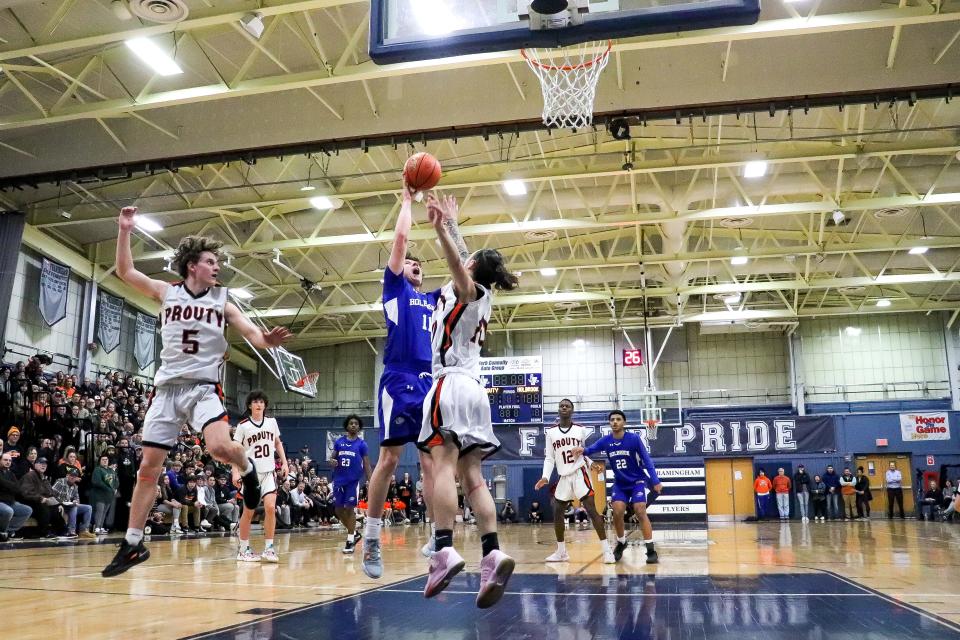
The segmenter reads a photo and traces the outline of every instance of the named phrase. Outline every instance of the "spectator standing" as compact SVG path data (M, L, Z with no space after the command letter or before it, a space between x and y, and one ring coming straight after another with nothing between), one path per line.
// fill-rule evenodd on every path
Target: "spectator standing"
M903 506L902 473L897 469L895 461L891 461L885 475L885 481L887 493L888 510L887 514L889 519L894 518L894 504L896 501L899 511L899 517L904 520L905 516Z
M53 489L46 475L47 463L46 458L38 458L30 471L23 476L20 481L20 490L24 503L30 507L38 524L38 530L40 537L55 537L51 531L51 527L59 517L59 502L55 496Z
M97 468L93 472L92 480L88 493L88 498L94 509L94 533L100 535L108 533L113 526L116 498L119 487L119 478L116 470L110 466L110 457L105 454L100 456Z
M826 522L827 506L827 498L828 490L820 475L815 475L811 485L811 497L814 513L814 520L820 522Z
M844 520L848 519L853 520L856 516L855 512L856 500L856 479L849 468L845 468L840 478L841 493L843 504L842 516Z
M31 507L16 500L20 495L19 481L12 470L12 457L9 452L4 452L0 457L0 542L5 542L20 529L32 513Z
M839 476L835 471L833 465L828 465L822 479L827 488L827 515L829 519L834 520L838 519L841 515L840 496L840 480Z
M758 519L763 519L766 515L769 509L770 497L770 493L773 489L773 485L769 478L765 475L765 472L761 469L756 477L754 484L758 514Z
M778 470L778 474L772 480L773 487L776 497L778 512L781 520L789 520L790 514L790 492L792 483L789 477L785 475L785 469L781 467Z
M809 522L809 511L810 487L811 479L803 464L799 464L797 470L793 475L793 487L796 494L799 514L802 522Z
M410 521L410 512L412 508L414 493L414 485L409 473L404 473L403 478L397 486L399 500L405 504L404 518L406 523Z
M87 504L81 504L78 487L80 480L80 472L75 468L70 468L64 477L57 480L52 487L54 493L67 519L66 538L96 538L90 530L92 515L92 507Z
M857 518L861 519L865 518L869 519L871 514L870 503L872 500L872 493L868 476L864 472L864 468L860 465L857 469L855 491L856 489L856 496Z

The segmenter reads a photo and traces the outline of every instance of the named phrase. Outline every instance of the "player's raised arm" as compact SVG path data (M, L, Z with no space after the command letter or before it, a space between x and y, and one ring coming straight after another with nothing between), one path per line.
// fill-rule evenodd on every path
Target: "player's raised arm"
M135 225L136 207L125 207L121 210L118 220L119 230L116 253L116 270L118 277L145 295L157 301L163 301L168 287L168 283L150 278L135 268L132 256L131 245L131 235Z
M458 247L450 231L450 225L446 222L451 219L456 220L458 208L456 200L453 196L446 196L440 199L431 196L427 203L429 220L436 230L442 249L454 282L454 287L459 302L464 303L472 302L477 299L477 288L465 264L462 260Z
M269 331L264 331L253 323L232 303L225 304L225 313L227 322L240 332L242 336L248 340L253 347L260 349L279 347L292 336L291 332L283 327L276 327Z
M443 218L443 223L449 235L457 249L461 262L465 264L471 255L459 230L458 220L459 210L455 198L448 196L443 199L449 203L449 214ZM432 204L436 206L440 205L440 199L432 192L427 195L427 203L428 209Z
M403 274L405 258L407 253L409 232L412 226L412 191L407 187L405 178L403 178L402 203L395 227L394 239L389 259L387 265L392 273L399 276Z

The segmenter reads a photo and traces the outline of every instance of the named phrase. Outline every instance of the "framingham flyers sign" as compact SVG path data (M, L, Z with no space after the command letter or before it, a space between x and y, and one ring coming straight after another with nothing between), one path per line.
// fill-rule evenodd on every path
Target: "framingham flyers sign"
M900 413L900 424L903 442L934 440L950 440L950 434L948 412L927 412L925 413Z

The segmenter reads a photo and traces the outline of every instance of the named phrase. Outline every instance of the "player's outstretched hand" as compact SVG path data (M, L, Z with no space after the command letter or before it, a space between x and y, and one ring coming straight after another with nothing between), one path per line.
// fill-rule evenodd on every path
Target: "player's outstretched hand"
M545 478L540 478L535 485L535 490L539 490L543 488L544 486L548 484L548 480Z
M278 347L291 338L293 334L289 330L284 327L274 327L271 331L263 333L263 338L268 347Z
M128 206L121 209L118 223L121 229L125 231L131 231L135 225L135 216L138 210L138 207Z

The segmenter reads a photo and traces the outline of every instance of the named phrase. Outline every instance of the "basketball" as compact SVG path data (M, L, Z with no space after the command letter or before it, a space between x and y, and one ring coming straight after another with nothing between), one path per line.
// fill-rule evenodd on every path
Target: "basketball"
M417 193L431 189L437 185L442 175L440 162L431 154L424 152L419 152L409 157L404 166L404 175L407 185Z

